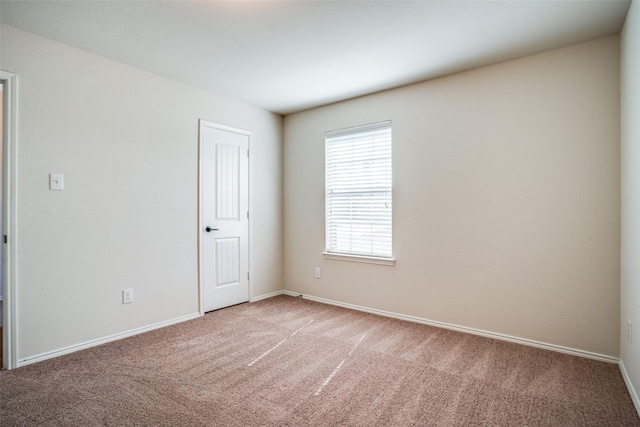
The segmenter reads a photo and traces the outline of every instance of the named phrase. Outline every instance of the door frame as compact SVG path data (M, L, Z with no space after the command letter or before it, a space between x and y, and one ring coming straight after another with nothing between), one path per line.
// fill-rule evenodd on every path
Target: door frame
M3 278L3 341L3 368L9 370L17 367L18 326L17 319L18 294L17 285L17 249L18 243L17 220L17 150L18 128L18 75L0 70L0 78L3 82L3 126L2 145L3 153L2 166L3 182L2 195L4 202L2 209L3 220L2 231L2 236L7 236L7 244L2 238L4 263Z
M253 239L253 217L252 208L253 204L252 185L253 165L252 161L251 150L253 135L252 131L226 125L215 122L199 119L198 134L198 212L197 225L198 247L198 287L199 311L201 316L205 315L204 306L204 283L203 278L204 268L202 255L203 249L203 229L204 225L203 220L203 164L202 145L203 127L206 126L225 131L237 133L248 137L248 148L249 152L248 161L248 207L249 211L248 226L248 246L247 250L248 254L249 278L248 282L249 290L249 302L253 297L253 265L252 261L251 250Z

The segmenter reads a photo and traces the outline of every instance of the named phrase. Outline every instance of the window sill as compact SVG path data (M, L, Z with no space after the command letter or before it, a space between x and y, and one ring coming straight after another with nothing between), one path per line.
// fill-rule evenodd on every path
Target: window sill
M323 252L322 254L325 259L330 259L334 260L356 262L372 264L390 266L395 266L395 259L391 258L386 258L376 257L357 255Z

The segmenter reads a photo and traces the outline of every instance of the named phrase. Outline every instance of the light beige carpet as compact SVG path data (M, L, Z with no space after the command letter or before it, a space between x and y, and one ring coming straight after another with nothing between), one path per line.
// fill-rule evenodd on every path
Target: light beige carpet
M101 425L128 426L481 426L640 426L639 419L616 365L576 357L339 308L290 297L282 296L224 309L194 320L0 374L0 425L88 426Z

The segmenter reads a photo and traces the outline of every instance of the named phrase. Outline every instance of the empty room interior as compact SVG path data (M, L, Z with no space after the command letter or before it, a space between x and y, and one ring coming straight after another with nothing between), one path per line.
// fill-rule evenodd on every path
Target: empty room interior
M0 65L2 157L2 248L0 425L640 425L640 5L637 0L555 1L213 1L0 1Z

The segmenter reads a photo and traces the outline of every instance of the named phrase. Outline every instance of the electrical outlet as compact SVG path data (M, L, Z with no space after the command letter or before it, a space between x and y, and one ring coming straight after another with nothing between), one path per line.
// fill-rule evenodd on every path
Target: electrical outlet
M122 294L123 300L123 304L128 304L133 302L133 289L129 288L130 289L123 289Z
M321 269L320 267L316 267L315 270L315 278L320 279L321 277Z
M629 343L632 343L632 323L629 319L627 322L627 339Z

